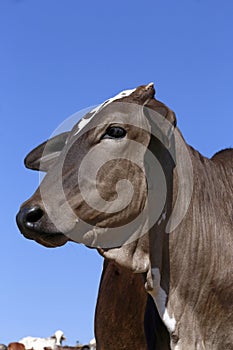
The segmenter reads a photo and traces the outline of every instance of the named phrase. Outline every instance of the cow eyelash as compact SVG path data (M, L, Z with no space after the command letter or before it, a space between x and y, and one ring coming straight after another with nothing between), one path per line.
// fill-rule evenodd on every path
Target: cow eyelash
M126 131L126 130L121 127L117 126L112 126L108 128L105 133L102 137L102 139L120 139L125 137L127 132Z

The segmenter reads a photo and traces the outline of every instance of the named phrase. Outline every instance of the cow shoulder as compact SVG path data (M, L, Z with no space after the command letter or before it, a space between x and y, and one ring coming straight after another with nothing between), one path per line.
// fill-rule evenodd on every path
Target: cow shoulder
M229 164L233 165L233 148L228 148L219 151L212 156L211 160L215 162L219 162L227 165Z

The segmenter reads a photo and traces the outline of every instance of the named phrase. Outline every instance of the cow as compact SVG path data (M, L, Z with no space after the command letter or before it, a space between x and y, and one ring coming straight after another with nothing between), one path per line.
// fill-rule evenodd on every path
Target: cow
M25 350L25 348L24 344L17 342L11 342L10 344L9 342L7 349L10 350Z
M7 346L4 344L0 344L0 350L7 350Z
M95 350L96 346L96 339L94 338L90 340L89 344L91 348L90 350Z
M95 350L95 344L92 344L90 341L89 345L87 344L88 345L83 345L79 344L74 346L67 346L69 345L63 346L58 346L57 345L56 350L87 350L87 349L91 350ZM44 350L51 350L51 348L49 347L44 347ZM91 347L92 345L92 349Z
M153 83L125 91L108 100L85 116L81 122L74 126L68 137L64 136L65 142L57 148L48 144L47 151L45 143L39 146L26 157L25 163L28 168L43 170L47 172L39 188L30 199L23 204L17 216L17 223L24 236L48 247L56 247L71 241L82 243L89 247L96 248L105 258L134 273L144 274L146 291L154 303L145 309L153 310L153 316L157 312L166 330L159 339L163 344L159 349L167 349L167 335L171 350L203 350L232 349L233 339L232 325L233 319L233 284L232 280L233 266L233 236L232 232L233 222L232 208L233 190L232 148L218 153L210 159L205 157L186 143L177 125L175 113L168 107L154 97L155 93ZM156 340L148 347L156 349ZM147 325L144 333L148 334L149 327Z
M170 349L168 342L168 334L159 317L157 310L154 306L150 296L146 292L144 287L145 279L141 274L134 274L126 268L112 262L111 260L105 259L99 288L95 313L95 332L97 343L97 348L105 349L118 350L119 348L129 350L135 350L135 347L141 350L154 349L155 346L165 350ZM24 164L32 170L40 170L47 171L48 162L53 162L53 159L47 160L46 168L42 168L42 163L37 161L43 153L45 145L50 151L62 151L70 132L66 132L49 140L35 150L38 154L33 153L33 161L29 164ZM144 321L148 325L144 330Z
M20 341L19 339L19 343L23 344L26 350L29 349L39 350L43 350L45 348L43 347L48 347L52 349L55 349L57 346L62 345L62 341L66 339L63 332L61 330L57 330L53 335L47 338L41 338L33 337L29 336L21 339Z

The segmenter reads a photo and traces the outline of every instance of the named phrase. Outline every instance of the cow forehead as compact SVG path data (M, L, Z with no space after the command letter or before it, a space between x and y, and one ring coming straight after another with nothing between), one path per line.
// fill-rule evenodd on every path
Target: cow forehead
M77 135L95 116L103 107L105 107L116 100L129 96L137 89L136 88L132 89L124 90L113 97L107 100L106 100L101 104L97 106L89 112L87 116L85 116L81 119L77 125L78 129L76 131L73 136Z

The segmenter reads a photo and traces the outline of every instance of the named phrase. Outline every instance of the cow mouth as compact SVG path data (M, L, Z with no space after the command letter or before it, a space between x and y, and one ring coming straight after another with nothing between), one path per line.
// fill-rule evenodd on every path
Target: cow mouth
M41 234L35 233L31 234L23 233L24 237L28 239L33 240L42 245L48 248L54 248L62 246L66 244L68 240L68 239L64 234L57 232L59 233L52 233L54 234L43 232L39 233Z
M24 237L30 240L33 240L42 245L48 248L54 248L62 246L66 244L69 239L63 234L59 232L55 233L51 233L43 232L37 233L39 232L33 231L27 232L20 230Z

